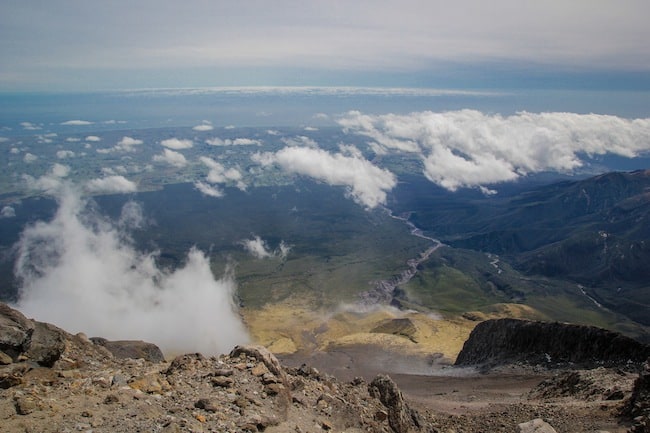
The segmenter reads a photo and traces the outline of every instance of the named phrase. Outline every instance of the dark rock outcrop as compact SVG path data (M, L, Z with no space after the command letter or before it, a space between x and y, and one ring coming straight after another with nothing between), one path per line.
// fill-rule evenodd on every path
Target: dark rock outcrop
M65 349L65 332L53 325L27 319L23 314L0 302L0 350L15 362L21 357L47 367L51 367L61 356Z
M650 356L650 346L614 332L595 327L557 323L541 322L513 319L494 319L480 323L473 330L458 356L455 364L459 366L477 365L492 366L520 362L533 365L538 364L552 367L570 364L589 368L599 366L624 366L630 363L640 364Z
M94 337L89 340L96 344L104 347L115 357L121 359L137 359L141 358L154 363L165 361L164 356L160 348L154 344L138 340L125 340L111 341L98 337Z
M387 409L387 415L390 427L397 433L408 433L420 430L421 424L418 413L409 407L406 403L401 392L395 383L389 376L383 375L379 375L369 384L369 393L380 401Z
M650 359L648 359L644 365L644 369L634 383L632 394L623 411L623 416L630 418L634 421L633 427L630 431L633 433L650 433Z

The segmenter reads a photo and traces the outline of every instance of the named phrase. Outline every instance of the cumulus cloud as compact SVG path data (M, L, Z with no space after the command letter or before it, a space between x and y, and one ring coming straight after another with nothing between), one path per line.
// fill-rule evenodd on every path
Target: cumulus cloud
M152 159L156 162L166 163L179 168L183 167L187 165L187 161L185 157L181 153L168 149L164 149L163 153L159 155L155 155Z
M120 175L112 175L101 178L93 179L86 183L85 188L89 193L129 193L137 191L137 185L135 182L131 181Z
M74 137L69 137L64 140L67 142L68 142L72 143L82 141L78 138Z
M20 149L16 148L17 147L13 147L10 149L10 153L13 154L18 154L20 153Z
M85 137L85 141L92 142L97 142L101 141L101 138L99 136L91 135ZM123 138L127 138L129 137L125 137ZM141 141L140 143L137 144L141 144Z
M246 185L242 179L242 175L239 170L233 167L227 169L220 163L208 157L203 156L198 159L210 169L206 178L207 182L214 184L218 184L234 182L239 189L244 190L246 189Z
M206 143L213 146L241 146L254 145L258 146L262 145L262 141L255 139L244 138L226 139L221 139L216 137L209 139L205 140Z
M269 152L253 154L252 159L264 166L276 164L289 173L304 175L323 181L331 185L346 186L353 199L358 203L371 209L386 202L386 193L396 185L396 178L390 171L377 167L363 157L359 151L353 146L341 146L341 152L332 154L324 150L305 147L286 147L274 153Z
M160 144L165 147L169 149L176 150L188 149L193 147L193 143L192 140L187 139L169 138L171 139L162 140Z
M307 126L308 127L304 127L304 130L308 132L314 132L319 130L319 129L315 127Z
M194 183L195 188L203 194L210 197L219 198L224 196L224 192L217 187L201 181L198 181Z
M210 121L205 120L201 122L202 123L191 128L195 131L201 132L210 131L214 129Z
M57 158L61 159L70 158L75 156L75 154L73 151L67 150L60 150L56 152L56 154Z
M28 130L40 130L41 128L42 127L38 125L31 122L21 122L20 125L23 129Z
M11 218L16 216L15 208L11 206L7 205L4 205L0 211L0 218Z
M0 143L4 143L8 141L10 140L6 137L4 137L0 136Z
M76 119L78 120L71 120L65 121L60 123L60 125L69 126L85 126L94 124L94 122L84 120L80 120Z
M101 149L97 149L97 153L106 154L114 152L136 152L136 146L143 144L143 140L133 138L128 136L124 136L121 140L116 143L113 147ZM95 136L90 136L86 138L86 141L90 141L94 142L101 140L98 136L97 139L89 140L87 139Z
M29 164L30 163L35 162L38 158L37 156L29 152L24 155L23 160L24 162Z
M485 114L474 109L442 113L422 112L405 115L366 115L359 112L350 112L338 121L347 131L372 138L371 148L378 152L406 152L421 155L424 175L433 182L452 191L462 187L479 187L486 184L511 181L527 174L549 170L567 173L585 165L584 157L608 154L631 157L650 151L650 119L640 119L630 120L608 115L561 113L534 113L522 112L509 116Z
M62 188L63 186L62 180L69 175L70 169L69 167L58 163L55 163L46 174L38 178L25 174L22 177L29 189L42 191L50 194L54 194Z
M240 243L244 248L248 252L256 258L261 259L272 258L276 257L285 260L291 248L291 247L285 244L283 240L275 250L270 249L266 241L262 240L260 236L254 235L252 239L246 239L241 241Z
M216 280L212 273L208 256L193 247L188 253L185 264L174 271L157 268L156 254L137 251L123 228L129 224L113 222L91 211L92 207L75 192L68 189L60 193L58 211L51 221L33 224L25 229L17 246L18 255L15 270L21 285L18 307L26 314L57 325L73 332L82 332L111 339L140 339L156 343L167 353L202 352L212 354L228 352L234 345L248 342L247 333L236 311L233 296L236 286L231 272ZM127 209L122 215L124 219L133 214L133 209Z

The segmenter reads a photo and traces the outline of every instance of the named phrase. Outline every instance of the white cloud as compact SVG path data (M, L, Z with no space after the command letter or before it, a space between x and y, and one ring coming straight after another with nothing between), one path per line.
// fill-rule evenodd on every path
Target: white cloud
M10 149L10 153L13 154L18 154L20 153L20 149L16 148L17 147L13 147Z
M93 213L90 206L74 192L65 189L59 197L59 208L52 220L31 225L22 232L15 269L17 276L22 283L18 307L26 314L57 325L74 333L80 331L114 340L131 339L150 341L160 346L165 353L201 352L207 354L227 353L234 345L248 342L248 337L233 300L235 281L230 272L216 280L211 271L209 258L199 250L193 248L188 252L185 264L173 271L157 268L154 253L139 252L127 240L130 236L122 230L138 221L130 219L134 209L123 210L120 223L112 223L104 217Z
M587 115L568 113L542 113L538 114L523 112L511 116L489 115L471 109L444 113L423 112L406 115L364 115L358 112L351 112L338 122L349 132L364 135L373 139L372 148L379 152L406 152L418 154L422 158L424 175L433 182L452 191L462 187L477 187L487 184L509 181L527 174L549 170L563 172L570 172L582 166L584 155L591 156L609 154L631 157L650 151L650 119L628 120L613 116L591 114Z
M40 130L41 128L41 126L35 124L30 122L21 122L20 125L26 130Z
M295 136L297 137L285 138L287 137L281 139L284 144L291 146L305 146L314 148L318 148L318 144L312 139L308 137L304 136Z
M37 156L29 152L25 154L23 158L24 162L29 164L30 163L35 162L38 158Z
M308 132L314 132L319 130L319 129L315 127L307 126L308 127L304 127L304 130Z
M135 146L143 144L143 141L139 139L135 139L131 137L125 136L115 145L114 150L118 151L131 152L135 152Z
M85 189L91 193L129 193L137 191L137 186L135 182L131 181L120 175L112 175L101 178L93 179L85 183Z
M57 158L61 159L70 158L75 156L75 154L73 151L67 150L60 150L56 152L56 154Z
M99 136L91 135L85 137L85 141L92 142L97 142L101 141L101 138ZM129 137L125 137L123 138L127 138Z
M78 120L71 120L65 121L60 123L60 125L69 126L85 126L94 124L94 122L84 120L80 120L76 119Z
M165 147L169 149L176 150L188 149L193 147L193 143L192 140L187 139L169 138L171 139L162 140L160 144Z
M33 176L25 174L22 177L26 183L28 188L43 191L50 194L55 194L63 187L62 179L68 176L70 171L70 167L57 163L55 163L50 169L48 173L35 179Z
M274 153L259 153L252 156L253 160L263 165L277 164L286 172L309 176L325 182L331 185L346 186L355 201L369 208L373 208L386 202L386 193L392 189L396 184L395 176L389 171L378 167L362 157L359 151L352 146L341 146L341 153L331 154L323 150L305 147L286 147Z
M72 143L81 141L81 139L79 138L73 137L69 137L64 140L67 142L68 142Z
M0 211L0 218L11 218L16 216L15 208L11 206L7 205L4 205Z
M234 182L239 189L244 190L246 189L246 185L242 180L242 175L237 169L232 167L227 169L220 163L208 157L200 156L200 161L210 169L206 178L207 182L214 184L219 184L223 183Z
M210 121L205 120L201 122L202 123L191 128L195 131L201 132L210 131L214 129Z
M224 193L219 188L204 182L198 181L194 183L195 188L203 194L207 196L218 198L223 197Z
M272 258L277 257L285 260L291 248L282 241L278 247L274 250L270 249L266 241L262 240L260 236L254 235L252 239L247 239L240 242L244 249L256 258L261 259Z
M114 152L136 152L136 146L143 144L143 140L133 138L128 136L124 136L121 140L116 143L116 145L110 148L97 149L96 151L101 154L106 154ZM95 136L90 136L86 138L86 141L91 141L93 142L100 141L100 138L89 140L87 139Z
M159 155L155 155L152 161L166 163L179 168L183 167L187 165L187 161L185 157L181 153L168 149L164 149L163 153Z
M225 139L221 139L216 137L209 139L205 140L206 143L213 146L241 146L254 145L259 146L263 144L260 140L245 138Z
M4 143L8 141L10 140L6 137L4 137L0 136L0 143Z
M280 132L277 130L267 130L266 132L267 134L272 136L276 136L280 135Z

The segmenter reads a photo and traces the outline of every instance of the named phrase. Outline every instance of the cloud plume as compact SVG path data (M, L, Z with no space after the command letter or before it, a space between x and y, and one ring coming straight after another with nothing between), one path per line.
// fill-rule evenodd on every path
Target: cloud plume
M386 195L396 184L396 178L390 171L377 167L363 157L357 148L350 146L341 146L340 152L333 154L318 148L288 146L276 152L255 153L252 157L254 161L265 166L276 164L286 172L308 176L325 182L331 185L346 186L353 199L358 203L368 208L373 208L386 202Z
M167 353L198 351L211 354L227 352L236 344L246 342L248 338L244 327L235 310L232 297L235 287L234 278L228 273L218 280L213 277L208 258L198 249L193 248L189 251L184 265L172 272L157 267L154 253L144 253L136 250L123 230L133 218L135 204L131 202L123 213L124 222L113 222L91 211L91 207L78 193L68 188L59 195L59 208L51 221L39 222L26 228L20 237L15 273L22 283L18 307L27 314L55 324L73 332L81 332L110 339L141 339L156 343Z
M421 156L425 176L434 183L452 191L462 187L474 187L513 180L527 174L550 170L569 173L585 164L584 157L609 154L631 157L650 151L650 119L629 120L614 116L590 114L586 115L570 113L535 113L521 112L511 116L490 115L474 110L463 110L443 113L421 112L405 115L366 115L354 110L338 121L349 132L366 136L372 139L370 146L376 153L414 153Z

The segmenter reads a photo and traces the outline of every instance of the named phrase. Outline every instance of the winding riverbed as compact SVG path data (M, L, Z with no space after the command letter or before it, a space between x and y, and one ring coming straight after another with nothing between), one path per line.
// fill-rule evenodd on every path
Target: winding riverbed
M390 209L384 208L390 217L403 222L409 227L411 235L429 241L433 244L415 258L410 259L406 262L407 268L397 275L390 278L373 282L373 287L369 290L360 294L361 302L366 305L383 304L389 304L393 299L396 287L408 283L417 273L419 265L430 257L432 253L444 245L438 240L426 235L408 219L410 213L405 217L399 216L395 216Z

